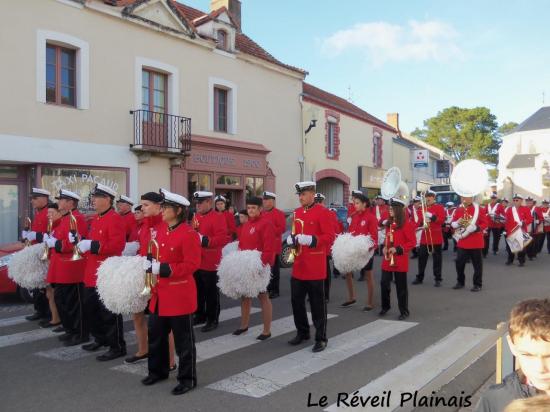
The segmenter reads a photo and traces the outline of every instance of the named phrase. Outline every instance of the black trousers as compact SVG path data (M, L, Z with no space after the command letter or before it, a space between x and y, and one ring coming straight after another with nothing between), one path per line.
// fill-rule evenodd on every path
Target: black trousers
M279 288L280 282L280 255L276 255L274 264L271 270L272 275L269 283L267 289L268 292L273 293L279 294L280 292Z
M507 261L509 263L513 263L513 262L515 258L516 254L512 253L510 248L507 242L504 243L506 243ZM526 249L521 250L523 251L517 253L517 257L519 262L521 263L525 263L526 257Z
M205 319L207 323L218 323L220 311L220 296L219 289L217 285L218 280L217 271L211 271L199 270L194 273L194 277L197 285L197 295L198 305L196 315L198 318Z
M549 236L548 235L550 232L547 232L540 234L538 241L538 253L541 253L544 246L545 239Z
M396 290L399 310L401 314L408 314L408 299L407 276L407 272L394 272L382 270L380 286L381 284L381 294L382 310L389 310L391 307L390 301L391 285L392 280L395 280Z
M491 236L493 240L492 243L492 251L494 252L498 252L500 239L502 235L503 229L501 228L490 228L489 227L487 236L484 237L485 242L483 250L483 255L487 255L490 246L490 242Z
M545 234L547 245L547 251L550 255L550 232L546 232Z
M299 280L291 277L291 298L294 321L299 336L306 337L310 337L310 331L306 308L306 296L308 296L310 304L313 323L316 330L315 341L323 341L327 342L326 330L327 324L327 309L324 289L325 285L324 280Z
M465 284L465 267L468 260L472 262L474 269L473 282L474 286L482 287L483 260L482 255L482 249L469 249L457 248L457 255L455 263L456 265L457 279L457 283L463 285Z
M326 300L328 301L330 297L331 276L330 275L331 272L330 267L331 256L327 255L326 264L326 271L327 275L324 281L324 295Z
M538 239L538 234L531 234L531 235L533 239L529 245L525 248L526 255L531 259L537 257L538 247L537 243Z
M433 245L433 251L432 255L433 261L433 270L434 278L437 282L442 280L442 245ZM427 264L429 255L427 245L421 244L418 249L418 270L417 279L422 281L424 278L425 271Z
M122 350L126 348L123 332L123 320L122 315L118 315L111 312L106 308L100 300L99 296L95 287L84 287L84 306L85 320L84 325L89 325L89 331L98 343L104 344L115 350Z
M84 324L83 303L84 286L81 282L77 284L55 284L54 291L54 298L56 306L58 310L61 321L66 333L72 334L82 338L85 338L89 336L89 328Z
M50 318L51 316L48 299L46 295L46 289L33 289L32 292L34 309L36 313L40 314L41 318Z
M148 367L149 375L155 378L163 379L168 377L170 365L169 362L169 332L173 331L176 353L178 356L178 373L177 378L179 382L185 385L193 387L197 386L196 359L196 351L192 317L191 315L172 316L159 316L158 313L150 313L148 323Z

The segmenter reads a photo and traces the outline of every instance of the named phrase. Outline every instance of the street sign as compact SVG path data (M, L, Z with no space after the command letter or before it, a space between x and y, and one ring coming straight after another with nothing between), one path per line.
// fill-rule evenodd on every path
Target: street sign
M413 153L413 167L418 168L427 168L428 166L429 153L428 150L414 150Z
M450 162L447 160L437 160L436 163L436 178L449 178L450 172Z

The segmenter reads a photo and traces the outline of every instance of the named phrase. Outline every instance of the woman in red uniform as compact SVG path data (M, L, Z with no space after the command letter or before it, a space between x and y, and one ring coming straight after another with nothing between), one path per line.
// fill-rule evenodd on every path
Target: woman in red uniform
M381 292L382 308L378 315L384 315L390 310L390 303L391 281L395 280L398 301L398 305L400 312L399 320L404 320L409 316L408 303L407 276L409 261L408 252L416 246L416 239L413 225L407 220L404 208L406 204L402 199L392 198L390 204L388 221L386 225L386 233L382 258Z
M378 223L375 217L368 209L368 198L363 194L355 193L353 199L355 210L351 217L351 221L348 232L355 236L361 235L370 236L374 244L373 249L376 249L378 242ZM374 281L373 276L373 256L361 271L362 278L366 273L367 285L367 300L366 305L362 310L367 311L372 310L373 306ZM340 306L344 308L350 307L356 303L356 299L353 281L353 273L345 274L348 292L348 300Z
M151 385L161 380L167 379L169 374L169 332L173 332L179 362L178 377L178 384L171 392L175 395L182 395L197 386L196 367L196 353L192 314L197 310L197 292L193 273L199 268L201 259L201 242L199 234L186 223L189 203L185 197L160 189L164 199L162 206L162 216L164 223L156 237L159 247L158 260L146 261L145 269L151 271L157 278L158 282L153 289L149 307L150 314L148 339L149 345L148 376L141 381L145 385Z
M228 236L227 243L236 240L237 236L236 223L234 214L230 212L226 209L227 201L225 197L221 195L217 195L215 198L215 207L216 211L223 215L226 221L227 226Z

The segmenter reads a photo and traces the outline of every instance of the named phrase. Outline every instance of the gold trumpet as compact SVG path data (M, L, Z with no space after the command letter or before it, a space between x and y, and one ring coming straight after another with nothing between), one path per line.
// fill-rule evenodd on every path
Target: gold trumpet
M422 192L420 198L421 196L421 205L423 221L423 229L425 233L427 242L427 251L430 256L433 252L434 248L433 239L430 225L427 219L426 212L427 214L427 204L425 196L425 192Z
M390 248L394 247L394 230L390 222L390 230L388 235L386 238L386 251L384 256L385 260L389 260L390 262L390 266L395 266L394 255L394 254L389 252Z
M77 221L73 214L72 215L72 211L69 212L70 226L70 231L73 235L75 238L72 255L70 259L70 261L77 261L83 259L83 258L82 254L77 245L80 237L78 231L78 226Z
M32 226L32 222L29 216L26 219L26 224L24 230L26 231L30 231ZM31 241L27 240L29 239L25 239L23 240L25 247L31 246Z
M44 242L43 252L40 256L40 260L45 261L49 260L50 256L50 250L46 243ZM47 234L50 235L52 231L53 221L51 218L48 218L47 230Z
M290 249L290 254L287 260L287 262L291 264L294 263L296 257L300 255L301 253L301 245L298 244ZM301 233L299 234L303 234L304 226L304 221L300 219L297 219L296 216L295 211L293 214L293 218L291 228L291 236L294 238L297 233L296 230L296 223L299 222L301 227Z
M152 272L152 268L149 268L145 273L145 284L144 288L141 293L141 296L147 296L151 295L151 291L155 286L157 282L157 278ZM153 247L155 247L155 260L159 260L159 246L157 240L151 239L148 244L147 253L147 259L152 263L153 255Z
M464 209L464 215L458 221L459 225L464 228L468 227L471 223L473 218L468 212L468 207L464 202L462 205Z

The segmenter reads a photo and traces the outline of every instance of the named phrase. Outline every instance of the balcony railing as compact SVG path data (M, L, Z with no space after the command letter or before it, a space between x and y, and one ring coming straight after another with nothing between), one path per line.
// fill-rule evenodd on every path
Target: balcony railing
M189 153L191 149L191 119L185 117L145 110L134 110L129 113L133 115L134 127L134 144L129 146L136 150L146 151L179 153L184 154Z

